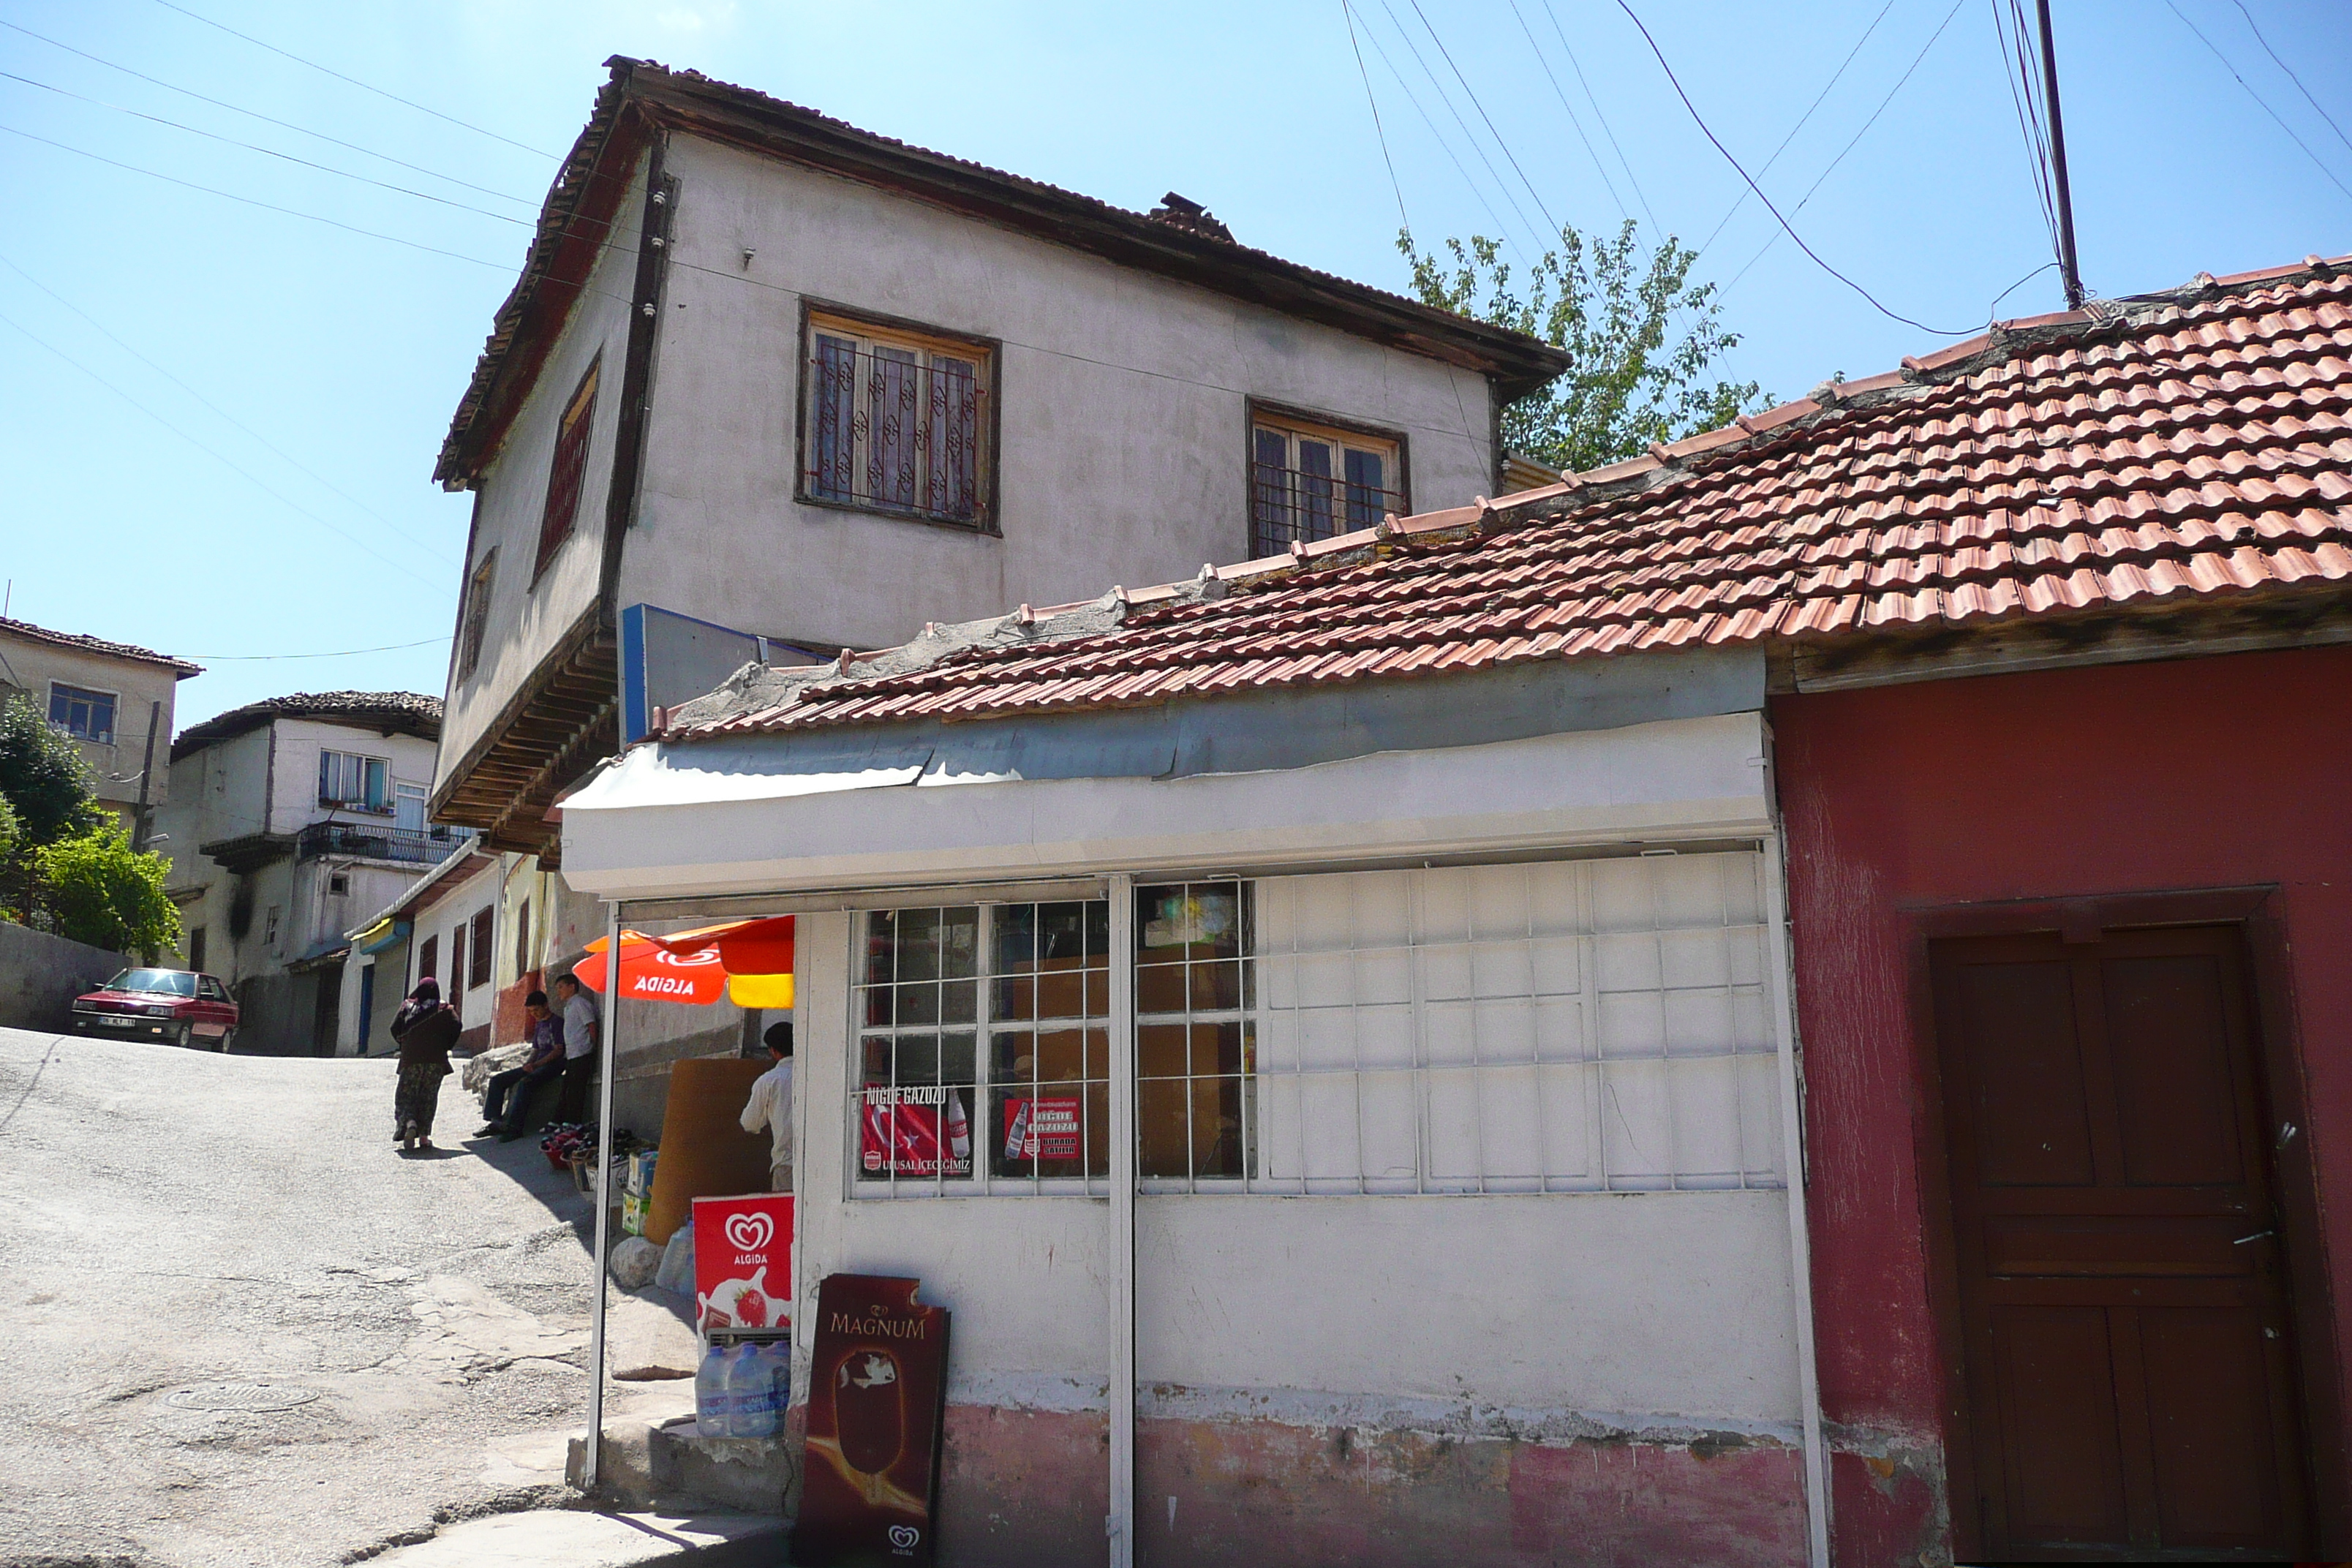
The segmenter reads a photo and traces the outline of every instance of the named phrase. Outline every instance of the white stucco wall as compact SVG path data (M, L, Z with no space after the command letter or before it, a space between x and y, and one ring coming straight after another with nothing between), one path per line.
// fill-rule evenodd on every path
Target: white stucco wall
M457 647L453 646L446 702L442 766L445 770L478 741L500 707L594 601L600 581L605 512L621 410L623 374L644 192L642 162L614 215L609 241L478 489L470 552L459 584L469 584L477 565L494 549L499 552L483 647L474 673L463 682L456 679ZM603 355L585 475L572 531L534 582L534 569L558 424L584 372Z
M1493 488L1487 385L1480 376L855 183L678 134L667 159L680 185L655 376L642 514L625 552L620 603L646 602L741 628L830 646L882 647L904 641L923 625L1096 596L1115 582L1136 585L1192 577L1202 563L1246 557L1247 399L1256 397L1405 434L1412 509L1461 505ZM795 503L802 299L999 342L1001 536Z
M1785 1192L1752 1191L1430 1196L1142 1196L1137 1215L1138 1370L1147 1405L1201 1415L1413 1426L1470 1413L1538 1432L1727 1426L1794 1437L1799 1405ZM919 1276L925 1300L955 1311L949 1397L958 1402L1066 1409L1102 1407L1109 1369L1110 1237L1108 1203L1080 1196L846 1198L851 1159L848 914L803 914L798 930L798 1289L804 1303L829 1272Z
M430 784L436 749L435 742L405 734L384 735L379 730L335 724L321 720L279 720L277 723L277 762L269 831L289 835L316 821L345 821L387 826L394 819L391 815L326 807L320 802L320 752L330 750L383 759L388 763L387 805L397 797L391 786L399 783Z

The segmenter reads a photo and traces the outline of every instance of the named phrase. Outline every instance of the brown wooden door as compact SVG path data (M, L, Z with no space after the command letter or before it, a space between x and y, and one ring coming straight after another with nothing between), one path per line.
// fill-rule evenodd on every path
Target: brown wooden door
M2096 942L2063 944L2055 934L1958 940L1930 945L1947 1137L1972 1491L1952 1506L1976 1510L1983 1556L2006 1560L2268 1558L2306 1550L2310 1531L2284 1242L2270 1171L2272 1147L2238 932L2232 926L2110 931Z

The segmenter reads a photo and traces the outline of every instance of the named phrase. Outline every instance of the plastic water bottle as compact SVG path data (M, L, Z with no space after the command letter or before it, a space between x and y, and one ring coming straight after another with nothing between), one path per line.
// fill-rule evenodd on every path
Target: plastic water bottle
M792 1351L789 1340L781 1340L761 1346L762 1355L771 1371L777 1432L782 1432L785 1414L790 1405Z
M726 1384L728 1366L728 1348L713 1340L698 1364L696 1378L696 1415L698 1434L703 1436L730 1436L733 1413Z
M724 1375L724 1386L730 1416L727 1436L747 1438L772 1437L776 1432L777 1414L772 1363L761 1346L746 1341L727 1356Z

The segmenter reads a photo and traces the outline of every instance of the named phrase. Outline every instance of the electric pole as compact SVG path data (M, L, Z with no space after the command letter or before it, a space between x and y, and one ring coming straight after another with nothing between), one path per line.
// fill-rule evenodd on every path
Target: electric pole
M2054 55L2050 0L2037 0L2040 43L2046 110L2050 137L2053 178L2059 231L2060 263L2066 303L2069 309L2079 309L2086 297L2079 271L2061 110L2057 68Z

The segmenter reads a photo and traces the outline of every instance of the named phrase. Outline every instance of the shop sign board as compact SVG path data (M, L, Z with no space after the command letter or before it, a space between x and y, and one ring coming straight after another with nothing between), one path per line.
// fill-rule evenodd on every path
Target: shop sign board
M972 1171L970 1120L961 1088L933 1086L867 1086L862 1092L860 1166L864 1176L969 1176Z
M919 1279L837 1274L820 1283L808 1397L803 1498L792 1544L792 1562L804 1564L931 1563L935 1561L934 1520L950 1311L917 1303Z
M792 1195L762 1194L730 1197L698 1197L693 1200L693 1214L698 1321L704 1332L715 1328L781 1328L793 1319L792 1246L794 1200Z
M1003 1158L1007 1161L1077 1159L1081 1154L1082 1101L1077 1097L1011 1097L1005 1100Z

